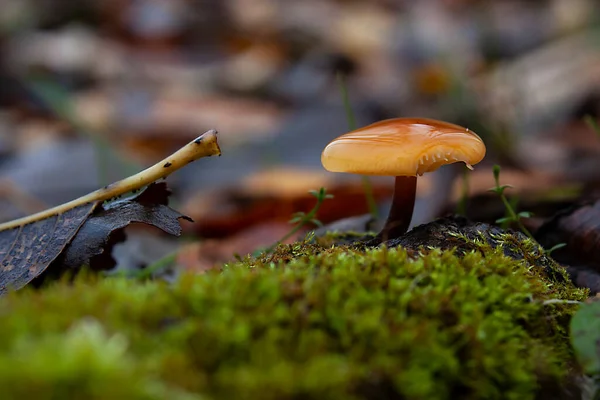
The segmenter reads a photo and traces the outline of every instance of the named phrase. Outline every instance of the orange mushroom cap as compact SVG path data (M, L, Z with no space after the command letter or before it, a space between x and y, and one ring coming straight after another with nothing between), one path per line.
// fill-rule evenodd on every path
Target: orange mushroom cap
M414 176L435 170L444 165L463 161L469 168L483 159L486 152L485 145L479 136L466 128L446 122L422 118L396 118L378 122L342 135L327 145L320 158L324 168L332 172L343 172L367 175L402 176Z

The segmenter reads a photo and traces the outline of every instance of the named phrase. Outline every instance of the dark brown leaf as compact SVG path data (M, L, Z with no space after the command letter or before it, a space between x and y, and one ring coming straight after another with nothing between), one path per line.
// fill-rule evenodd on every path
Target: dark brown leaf
M76 268L88 263L93 269L108 269L116 265L110 253L113 246L125 239L124 228L131 223L142 223L152 225L171 235L179 236L181 232L180 219L192 220L167 206L169 193L166 183L162 182L151 185L136 197L131 199L116 202L103 207L98 207L93 213L83 224L72 241L61 256L56 262L58 268Z
M0 232L0 259L2 259L0 270L0 295L9 290L15 290L19 289L44 272L53 260L59 255L72 239L86 219L97 207L97 203L77 206L61 214L52 216L34 223L24 225Z
M157 180L204 156L221 155L217 140L216 131L211 130L187 144L181 149L165 159L141 172L62 205L19 219L0 224L0 295L9 290L18 290L51 269L53 274L65 270L57 266L76 267L89 262L95 266L102 266L108 269L114 263L110 255L110 250L115 243L124 240L123 228L134 221L153 225L171 234L179 235L181 230L177 220L187 217L167 207L169 193L164 183L154 184ZM138 190L148 184L149 188L133 199L116 202L103 208L103 201L117 197L129 192ZM68 245L68 251L60 256Z
M583 267L600 273L600 199L593 202L588 202L574 206L559 213L542 225L536 233L536 238L546 249L561 243L566 243L566 247L554 251L552 255L557 261L575 267Z

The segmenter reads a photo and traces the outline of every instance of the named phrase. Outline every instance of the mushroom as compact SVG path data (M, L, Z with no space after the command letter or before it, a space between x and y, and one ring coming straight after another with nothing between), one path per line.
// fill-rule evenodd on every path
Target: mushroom
M412 216L416 193L417 177L435 170L444 165L463 161L469 169L484 158L486 150L485 145L478 135L466 128L446 122L422 118L396 118L381 121L347 133L335 139L325 147L321 157L322 166L330 172L342 172L366 175L395 176L395 187L391 208L385 225L376 238L381 241L400 236L408 230Z

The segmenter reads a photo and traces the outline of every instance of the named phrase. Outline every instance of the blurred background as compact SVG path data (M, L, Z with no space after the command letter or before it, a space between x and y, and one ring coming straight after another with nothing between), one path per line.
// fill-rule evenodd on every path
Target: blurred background
M393 117L431 117L462 125L478 133L488 145L488 156L467 178L462 168L445 167L420 179L414 225L457 210L477 220L492 221L504 214L503 205L486 191L493 186L492 164L502 165L501 181L515 186L509 194L541 219L583 198L596 196L600 185L600 136L591 126L600 115L600 3L596 0L378 0L362 1L340 0L0 0L0 219L7 220L67 201L153 164L208 129L218 129L223 157L199 160L168 178L176 207L197 221L183 226L189 236L206 238L201 254L212 254L203 266L278 240L288 230L291 213L310 210L315 201L306 191L326 187L336 198L325 201L317 217L324 223L369 212L360 176L326 173L320 165L320 153L329 141L350 129L342 94L344 85L358 126ZM152 235L154 242L130 251L141 264L172 250L173 244ZM393 178L371 180L383 216L392 190Z

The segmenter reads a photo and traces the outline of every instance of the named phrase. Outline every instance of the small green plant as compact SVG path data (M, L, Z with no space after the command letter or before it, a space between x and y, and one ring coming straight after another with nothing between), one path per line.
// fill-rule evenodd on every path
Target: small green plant
M596 119L590 115L586 115L584 118L584 122L593 130L600 139L600 125Z
M526 236L535 241L535 239L529 230L524 225L522 221L523 218L530 218L533 214L527 211L515 212L516 203L509 200L504 193L507 188L513 188L509 185L500 185L499 178L501 167L497 164L493 166L493 171L495 183L495 187L488 190L497 194L503 203L506 211L506 216L502 218L497 219L496 223L501 224L504 228L511 224L515 224ZM544 250L545 254L549 254L558 249L566 246L566 243L560 243L548 249Z
M316 218L316 214L322 203L326 199L330 199L334 197L333 195L327 194L325 188L321 187L318 191L314 189L308 192L317 199L317 202L313 208L308 213L300 212L294 213L292 217L289 222L298 224L300 227L306 224L311 223L317 226L322 226L322 223ZM292 235L288 233L286 239Z
M350 130L356 130L356 119L350 103L347 87L342 73L337 74L341 94L346 114L348 125ZM371 215L375 220L378 216L378 211L376 202L374 196L371 181L367 176L362 176L362 180L363 188L369 211Z
M582 398L592 399L596 400L600 399L600 349L599 345L600 341L600 302L583 303L570 321L570 336L571 344L578 362L583 371L589 378L586 384L588 395Z
M510 185L500 185L499 179L500 171L500 166L497 164L493 166L493 173L496 186L488 190L492 192L496 193L504 204L507 215L504 217L496 220L496 223L501 224L508 224L513 223L517 225L522 232L532 239L535 240L533 236L523 224L521 220L524 218L530 218L533 214L526 211L518 212L518 214L504 193L506 189L513 187Z
M318 190L312 190L308 192L317 199L316 204L308 213L302 212L298 212L294 213L289 221L291 224L295 224L281 239L263 251L266 253L272 252L276 246L293 236L301 229L305 226L311 224L319 227L323 225L316 217L319 210L323 202L327 199L333 198L333 195L327 193L326 188L322 187Z

